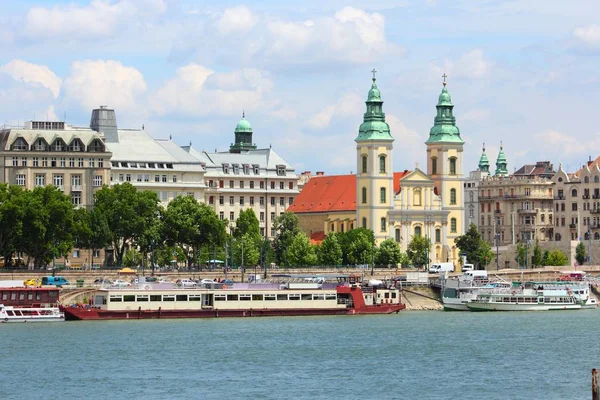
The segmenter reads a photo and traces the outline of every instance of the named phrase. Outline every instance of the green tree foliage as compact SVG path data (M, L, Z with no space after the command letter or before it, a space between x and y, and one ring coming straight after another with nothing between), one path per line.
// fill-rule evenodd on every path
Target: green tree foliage
M542 261L541 265L546 266L550 265L547 263L549 254L549 251L547 250L545 250L543 254Z
M260 233L259 222L253 209L249 208L241 211L236 221L235 228L233 232L233 235L237 240L247 234L254 238L260 238Z
M406 267L410 265L410 260L406 252L401 252L399 263L400 263L402 267Z
M476 265L476 267L481 268L487 266L494 257L494 253L488 243L482 239L475 224L471 224L468 231L454 240L461 253L466 253L467 261Z
M584 265L586 258L587 255L586 248L583 241L580 241L576 247L575 252L575 258L579 266Z
M327 234L318 250L318 259L320 264L326 266L337 266L342 264L342 249L338 241L338 235L331 232Z
M11 263L13 254L17 251L17 246L22 235L23 225L23 219L25 211L25 193L20 186L9 186L5 184L0 184L0 256L6 260L8 265Z
M423 265L427 264L427 254L429 249L429 254L430 256L431 241L422 236L416 236L412 236L411 242L408 245L407 249L407 253L410 263L418 268L422 267Z
M564 266L568 264L568 258L562 251L558 250L554 250L549 252L546 264L548 266Z
M532 265L534 267L538 267L543 265L543 258L542 251L539 245L539 241L537 239L536 242L535 246L533 250Z
M274 228L276 233L273 245L276 262L280 265L290 265L290 261L286 257L287 250L298 233L301 233L297 216L291 212L285 212L285 213L274 219Z
M391 238L383 241L380 245L377 254L376 263L379 265L390 265L394 267L400 262L402 254L401 250L397 242Z
M19 241L19 249L33 259L35 269L46 265L56 256L66 255L73 247L74 212L70 197L65 195L54 186L36 187L33 191L24 191L25 203L23 219L22 234Z
M342 249L342 264L347 265L370 264L372 263L373 253L373 248L374 236L372 231L364 228L358 228L342 233L337 234L338 241Z
M241 237L233 242L233 252L234 264L238 266L256 266L259 264L260 254L260 246L262 242L259 236L257 241L257 238L255 234L250 233L246 233ZM242 254L243 256L243 263L242 260Z
M527 258L528 254L527 255L528 250L522 242L517 243L517 244L515 256L515 260L519 266L523 267L526 266L527 262Z
M309 239L303 232L298 232L293 238L285 253L285 257L289 266L308 266L315 265L317 261L317 257L314 248L311 244Z

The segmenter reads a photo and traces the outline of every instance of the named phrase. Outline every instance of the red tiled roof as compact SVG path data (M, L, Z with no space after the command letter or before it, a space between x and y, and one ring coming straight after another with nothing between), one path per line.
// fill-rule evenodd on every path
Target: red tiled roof
M310 179L306 184L291 206L286 210L296 213L311 213L341 211L356 211L356 175L352 174L346 175L324 176L317 176ZM400 189L400 180L411 171L406 170L402 172L395 172L393 177L395 194L399 193Z
M321 244L323 241L326 235L325 235L324 231L313 232L310 238L311 245L312 244Z

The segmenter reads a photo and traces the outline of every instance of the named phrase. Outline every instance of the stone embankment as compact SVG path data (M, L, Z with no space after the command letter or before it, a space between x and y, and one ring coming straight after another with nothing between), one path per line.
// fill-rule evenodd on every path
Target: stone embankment
M439 301L439 297L431 288L425 287L411 287L403 289L402 296L403 301L406 306L406 311L440 310L443 310L443 304Z

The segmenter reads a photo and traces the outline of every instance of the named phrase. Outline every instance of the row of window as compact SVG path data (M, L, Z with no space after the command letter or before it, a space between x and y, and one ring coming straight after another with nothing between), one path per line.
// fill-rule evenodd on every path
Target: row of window
M259 221L264 223L265 219L265 212L260 212L259 215ZM235 212L231 211L229 213L229 220L231 221L235 221L236 215L235 217ZM225 213L224 211L220 211L219 214L219 218L222 220L226 219L225 218ZM271 222L275 220L276 216L276 212L271 212L270 214ZM279 212L279 216L283 215L283 212Z
M208 187L217 187L215 180L208 180ZM245 188L246 181L240 180L238 188L243 189ZM288 190L294 190L294 181L289 181L288 184ZM218 188L224 188L225 186L224 180L218 180ZM248 181L249 189L255 189L255 181ZM285 184L282 180L279 183L279 190L285 190ZM276 181L270 181L270 188L274 190L276 189ZM259 181L259 188L264 190L265 186L265 181ZM228 182L230 188L236 188L233 179Z
M94 139L91 144L86 147L79 138L74 138L68 146L62 138L56 138L50 145L42 138L37 138L31 147L24 138L20 137L15 140L11 146L11 150L18 151L37 151L60 152L105 152L105 147L101 140L97 139Z
M229 164L225 162L222 166L222 173L229 174L231 170L236 175L240 174L240 164L231 164L231 169ZM276 174L279 176L286 176L286 167L283 165L277 165L276 168ZM250 164L243 164L241 170L246 175L250 174ZM254 175L260 175L260 170L259 165L253 164L252 167L252 171Z
M421 197L421 191L417 189L413 191L413 206L422 206ZM385 204L387 201L387 191L385 187L380 187L380 203ZM456 195L456 189L450 189L450 205L456 205L457 200ZM361 197L361 203L366 205L367 201L367 188L362 186Z
M289 301L299 301L328 300L337 301L337 294L333 293L303 293L301 294L297 293L285 294L279 293L281 294L214 294L214 301Z
M71 175L71 186L72 190L81 190L82 180L81 175ZM64 174L53 174L52 184L61 189L64 185ZM46 174L35 174L35 186L46 186ZM21 186L26 186L26 174L15 174L15 184ZM92 182L93 187L101 187L103 184L103 175L94 175Z
M239 196L239 205L241 206L245 205L245 196ZM219 205L225 205L225 196L221 195L219 198ZM251 206L255 204L255 196L249 196L248 199ZM285 206L285 197L279 197L279 206ZM229 196L229 204L234 206L235 202L235 196ZM276 197L270 197L270 205L275 207L276 203ZM262 195L259 199L259 204L263 207L265 203L265 199ZM213 196L209 196L209 205L214 205L215 197ZM291 205L295 199L292 197L288 197L288 205Z
M387 232L387 220L384 216L380 220L380 232ZM457 232L457 222L456 218L451 218L450 223L450 230L453 234ZM436 228L435 234L436 242L441 242L441 230ZM421 236L421 227L416 225L414 232L414 236ZM400 243L400 230L401 229L397 228L395 234L396 232L396 241ZM367 218L363 216L362 221L362 227L367 229Z
M138 168L161 169L173 169L173 163L153 163L139 162L141 163L133 162L118 162L114 161L111 163L113 168L119 168L117 167L128 168Z
M63 157L58 158L56 157L32 157L32 167L59 167L63 168L67 167L67 158ZM75 168L85 168L85 158L68 158L68 167ZM87 167L92 168L104 168L104 159L89 158L87 161ZM28 157L12 157L12 166L15 167L21 166L22 167L28 167Z
M451 157L448 159L449 173L451 175L456 175L456 171L457 159L456 157ZM438 161L437 157L432 157L431 160L431 167L432 175L434 175L438 174Z
M379 158L379 173L386 173L386 155L380 155ZM366 155L362 155L361 160L362 165L361 169L361 173L365 173L365 175L368 171L368 156Z
M151 174L136 174L136 182L151 182ZM133 174L118 174L118 182L132 182ZM168 183L168 175L154 175L153 182L160 183ZM177 183L177 175L171 175L171 183ZM116 179L116 175L111 175L111 181L114 181Z

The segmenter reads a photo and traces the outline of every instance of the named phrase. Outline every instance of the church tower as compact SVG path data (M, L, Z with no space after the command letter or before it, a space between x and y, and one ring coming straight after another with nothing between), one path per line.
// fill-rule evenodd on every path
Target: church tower
M253 143L252 138L253 132L250 123L245 118L245 113L243 113L242 117L239 121L234 132L235 136L235 143L230 145L230 153L240 153L244 151L256 149L256 145Z
M485 142L483 145L482 154L479 161L478 167L480 171L486 175L489 175L489 171L490 165L485 149Z
M377 244L391 236L388 220L388 212L393 208L393 164L392 159L393 139L390 133L389 125L385 121L385 115L382 110L383 101L376 83L375 70L373 70L372 86L369 91L364 116L364 121L360 126L358 135L355 140L357 147L357 171L356 175L357 183L357 212L356 216L357 226L373 230Z
M506 157L504 152L502 143L501 142L500 151L497 158L496 165L495 176L504 176L504 177L508 176L507 163Z
M449 261L458 261L458 254L454 242L455 238L463 234L464 230L464 199L463 176L463 148L464 142L461 137L459 129L456 125L456 120L453 114L453 105L446 86L446 75L444 74L443 88L436 106L437 111L433 126L430 130L429 139L425 142L427 146L427 173L433 180L437 194L441 197L443 210L449 211L447 219L448 233L445 243Z

